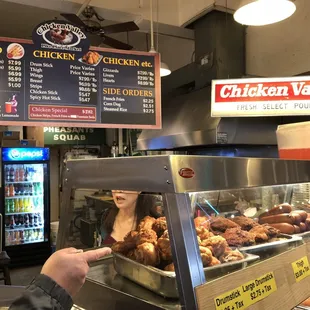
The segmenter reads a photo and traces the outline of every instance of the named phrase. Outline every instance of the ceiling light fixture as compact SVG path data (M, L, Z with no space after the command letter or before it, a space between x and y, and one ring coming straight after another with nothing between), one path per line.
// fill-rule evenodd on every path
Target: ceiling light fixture
M239 23L244 25L253 26L260 26L267 25L279 22L288 18L293 15L296 9L295 5L292 1L288 0L241 0L240 6L234 14L234 19Z
M153 17L153 2L154 1L150 0L150 19L151 37L151 44L150 51L148 52L156 53L156 50L154 44L154 36ZM161 63L160 72L160 76L162 77L167 76L171 74L171 71L166 63L162 62ZM158 38L159 34L157 30L157 49L158 47ZM158 17L158 1L157 3L157 19ZM158 26L159 20L157 20L157 28Z

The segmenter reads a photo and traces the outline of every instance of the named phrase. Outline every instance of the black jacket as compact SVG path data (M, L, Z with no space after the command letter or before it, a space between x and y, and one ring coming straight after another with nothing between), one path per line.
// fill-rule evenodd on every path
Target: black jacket
M47 276L40 274L32 282L26 289L22 296L15 300L9 309L12 310L64 310L68 310L72 308L73 304L72 300L68 293L61 287L57 283Z

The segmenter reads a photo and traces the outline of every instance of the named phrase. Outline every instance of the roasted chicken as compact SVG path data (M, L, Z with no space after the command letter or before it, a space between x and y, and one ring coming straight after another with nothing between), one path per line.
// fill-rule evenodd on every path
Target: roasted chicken
M212 231L219 232L224 232L228 229L232 228L236 228L240 227L239 225L232 221L226 218L222 217L215 217L211 222L211 227Z
M224 234L221 235L226 239L226 240L229 246L239 247L244 246L249 246L254 244L255 242L255 237L252 233L242 230L240 226L238 226L240 227L227 229Z
M201 246L199 247L202 261L204 267L208 266L212 261L212 253L210 249L206 247Z
M167 230L167 224L166 219L165 217L161 217L157 219L156 220L153 225L152 228L157 234L158 238L161 237L165 230Z
M135 238L136 238L136 244L137 246L146 242L149 243L151 243L155 245L157 244L157 235L155 231L151 229L141 229Z
M168 231L165 231L163 235L159 238L157 243L159 250L161 259L164 261L171 262L172 260L172 254L171 249L170 242L168 234Z
M138 226L138 229L139 231L143 229L150 230L154 229L153 228L153 226L156 221L156 219L152 217L148 216L147 216L145 217L141 220L141 221Z
M145 265L153 266L157 266L160 262L160 260L159 253L157 247L153 244L148 242L138 245L134 253L136 261Z
M237 216L233 218L231 218L231 222L232 221L240 226L242 230L250 231L253 227L255 227L259 225L257 222L250 218L243 216Z
M194 220L195 225L196 229L197 227L201 227L201 226L209 230L210 230L210 219L206 217L196 217Z
M224 254L220 257L220 261L223 263L233 262L234 261L238 261L244 259L244 255L240 252L237 250L233 250L229 248L227 248Z
M222 256L225 252L226 248L228 248L228 245L227 240L220 236L213 236L209 238L204 240L201 242L201 246L209 248L212 251L213 255L214 256L218 258L218 257Z

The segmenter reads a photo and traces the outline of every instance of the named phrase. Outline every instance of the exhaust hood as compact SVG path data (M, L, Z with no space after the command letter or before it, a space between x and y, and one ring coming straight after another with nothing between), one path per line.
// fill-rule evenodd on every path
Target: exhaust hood
M232 15L217 11L213 11L192 24L195 35L195 62L175 71L169 76L162 79L162 130L143 130L137 142L137 149L142 150L169 150L199 146L207 146L219 144L249 145L276 145L276 139L275 132L280 118L211 118L211 83L212 79L240 78L245 75L245 28L234 21Z

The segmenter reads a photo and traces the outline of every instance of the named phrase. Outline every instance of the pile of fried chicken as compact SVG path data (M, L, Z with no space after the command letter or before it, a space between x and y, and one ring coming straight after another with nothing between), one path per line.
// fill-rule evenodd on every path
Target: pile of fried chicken
M230 246L235 247L246 246L267 241L277 236L279 231L267 225L260 225L255 221L245 217L241 216L230 220L222 217L211 218L203 217L198 217L194 220L201 257L204 267L209 267L229 262L240 260L244 258L243 254L237 250L230 249ZM172 255L167 225L165 216L156 219L147 215L140 223L137 230L128 233L124 240L116 243L112 246L112 250L125 256L142 264L157 267L169 271L175 270L172 260Z

